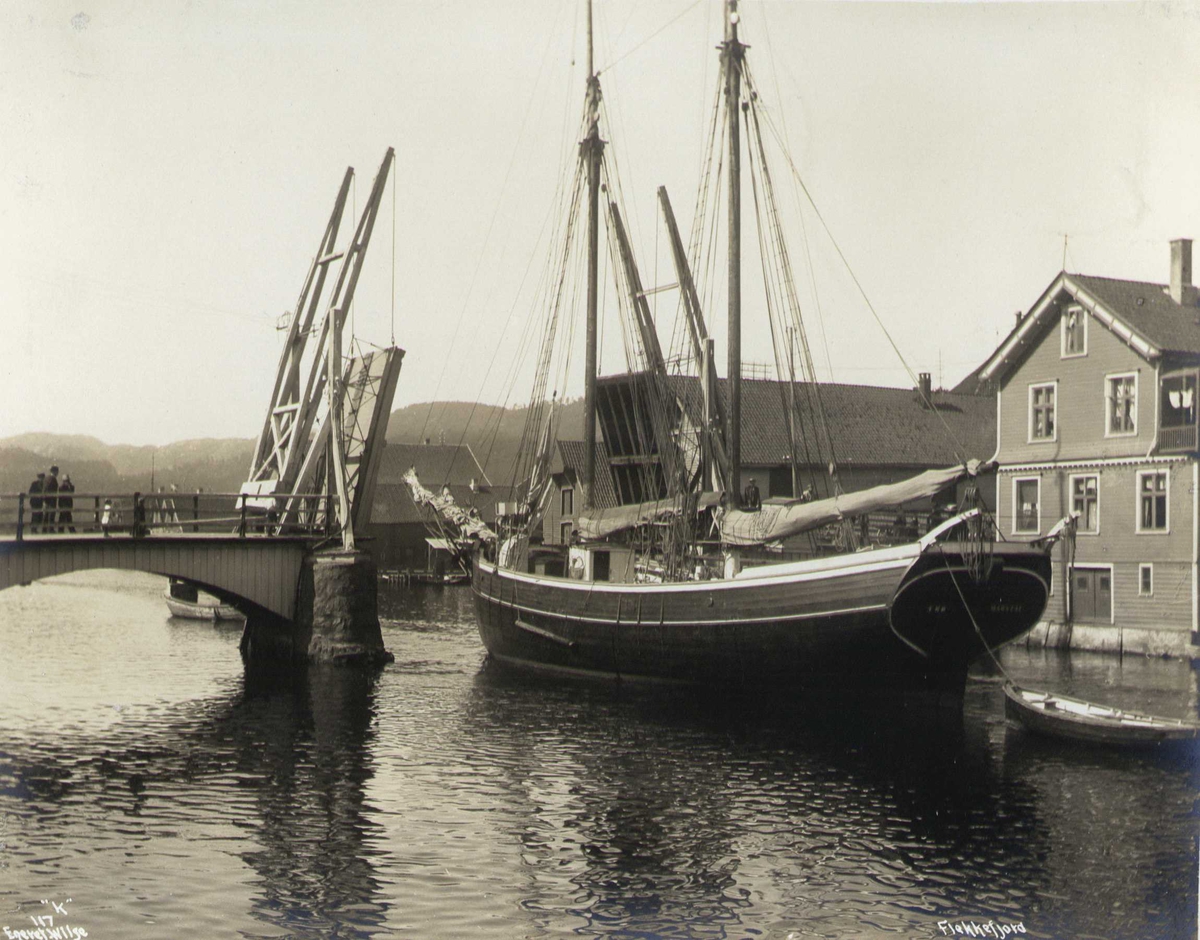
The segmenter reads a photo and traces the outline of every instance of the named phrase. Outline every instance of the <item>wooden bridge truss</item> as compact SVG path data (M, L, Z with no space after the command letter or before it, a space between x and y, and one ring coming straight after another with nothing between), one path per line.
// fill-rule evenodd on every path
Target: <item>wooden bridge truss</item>
M345 549L353 550L355 524L367 522L388 416L404 351L394 346L346 358L343 354L343 333L395 153L389 147L352 236L345 248L336 247L355 170L348 167L317 251L311 263L289 325L267 414L259 435L247 483L242 487L250 505L267 517L268 524L282 527L318 524L339 532ZM311 520L307 503L292 494L326 492L331 498L324 504L333 517Z

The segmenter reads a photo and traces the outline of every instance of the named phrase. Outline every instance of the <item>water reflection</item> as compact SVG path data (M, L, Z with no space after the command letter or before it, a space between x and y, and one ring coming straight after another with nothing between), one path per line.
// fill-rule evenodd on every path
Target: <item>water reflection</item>
M1036 795L1024 780L1003 778L985 740L963 734L961 721L896 720L896 716L829 710L813 722L793 714L757 714L708 702L531 680L489 665L477 677L459 730L501 768L514 814L527 821L517 834L531 872L529 910L535 925L562 900L560 889L536 890L570 874L573 913L584 920L583 933L664 933L681 923L706 925L701 936L736 936L761 923L764 906L794 926L802 920L806 935L834 936L911 927L914 914L936 919L976 909L980 882L997 885L987 902L992 915L1020 919L1045 873L1041 864L1049 833L1036 808Z
M458 586L418 586L389 584L380 582L378 598L378 610L381 621L401 622L408 627L423 627L434 630L444 630L447 624L467 625L474 629L472 594L469 588Z
M83 739L71 736L27 750L19 748L0 758L0 775L10 856L47 885L40 893L70 890L79 901L90 930L131 937L137 933L129 909L105 910L102 898L69 884L81 875L63 849L74 846L131 857L140 850L167 858L178 857L178 849L163 849L183 842L189 855L199 854L197 842L212 840L241 859L253 874L249 879L221 865L220 878L232 878L250 890L244 908L205 903L202 914L226 931L248 917L242 933L257 936L268 926L293 938L328 938L351 922L362 938L383 930L388 910L374 866L381 850L365 795L371 780L375 676L350 669L324 668L287 683L270 676L246 675L227 695L194 703L142 725L138 733ZM195 898L160 896L144 899L161 921L176 912L194 924ZM32 910L34 898L18 897L17 903Z
M0 595L0 639L9 658L0 665L0 902L12 927L44 897L74 897L80 925L96 936L472 936L769 937L938 936L938 920L1023 922L1030 937L1188 936L1195 931L1197 770L1192 755L1127 755L1038 741L1005 722L999 675L976 674L960 712L877 711L849 701L814 708L541 681L484 664L467 590L407 590L380 595L385 639L398 661L376 676L345 670L315 671L296 683L243 674L235 633L165 619L160 584L131 582L118 593L80 583ZM1007 650L1004 665L1020 682L1169 714L1196 713L1196 673L1180 663Z
M385 924L387 905L382 901L373 861L378 854L377 831L366 813L365 792L370 781L376 674L338 667L319 667L286 685L267 677L248 676L244 699L216 729L231 744L230 753L240 785L254 788L258 820L257 847L241 855L258 876L259 894L254 898L253 915L298 937L324 938L336 934L338 926L352 919L360 936L370 936Z

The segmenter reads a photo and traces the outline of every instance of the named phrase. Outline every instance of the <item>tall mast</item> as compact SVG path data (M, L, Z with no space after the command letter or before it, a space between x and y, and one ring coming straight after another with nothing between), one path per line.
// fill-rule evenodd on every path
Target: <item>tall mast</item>
M727 378L729 393L726 433L729 468L729 498L733 506L740 506L742 497L741 488L740 426L741 408L741 262L740 227L740 76L745 46L738 40L738 23L737 0L727 0L726 30L723 51L729 148L728 237L728 303Z
M600 95L599 79L594 67L592 21L592 0L587 1L587 105L589 120L588 134L581 146L587 163L588 177L588 263L585 373L583 498L584 508L591 508L595 469L597 356L598 248L600 168L603 145L598 131Z

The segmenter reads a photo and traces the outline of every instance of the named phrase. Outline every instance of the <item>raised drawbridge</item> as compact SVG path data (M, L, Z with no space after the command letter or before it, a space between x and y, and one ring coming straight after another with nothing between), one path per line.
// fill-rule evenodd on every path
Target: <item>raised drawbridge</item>
M338 240L355 171L348 167L289 324L267 415L259 435L247 482L241 487L247 504L267 529L283 533L292 528L323 529L351 552L356 528L367 523L392 400L404 352L395 346L344 355L343 333L394 157L390 147L375 177L372 188L350 241L339 249Z

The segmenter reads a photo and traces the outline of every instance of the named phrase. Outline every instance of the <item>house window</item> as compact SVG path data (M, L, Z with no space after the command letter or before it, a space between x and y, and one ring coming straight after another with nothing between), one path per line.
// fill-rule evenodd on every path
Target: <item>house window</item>
M1062 358L1086 355L1087 331L1087 320L1085 311L1081 307L1072 306L1065 311L1062 317Z
M1138 532L1168 532L1169 509L1168 500L1169 472L1165 470L1137 472L1138 498Z
M1031 385L1029 391L1030 409L1030 424L1029 435L1031 441L1052 441L1056 439L1055 401L1056 397L1056 384Z
M560 526L560 534L561 544L567 545L571 544L572 522L563 522Z
M1098 475L1081 475L1070 477L1071 495L1071 512L1077 516L1077 532L1094 534L1099 532Z
M1040 478L1018 478L1013 481L1014 520L1013 533L1037 533L1040 529Z
M1162 376L1159 406L1159 426L1158 441L1160 449L1167 451L1193 451L1197 449L1197 372Z
M1106 401L1107 415L1106 434L1112 435L1136 434L1137 386L1137 373L1123 375L1106 377Z
M1144 563L1139 565L1139 596L1152 596L1153 592L1153 564Z
M1167 428L1195 426L1196 420L1196 400L1197 378L1195 373L1167 376L1162 379L1161 426Z
M561 492L561 515L565 517L573 516L573 488L564 488Z

